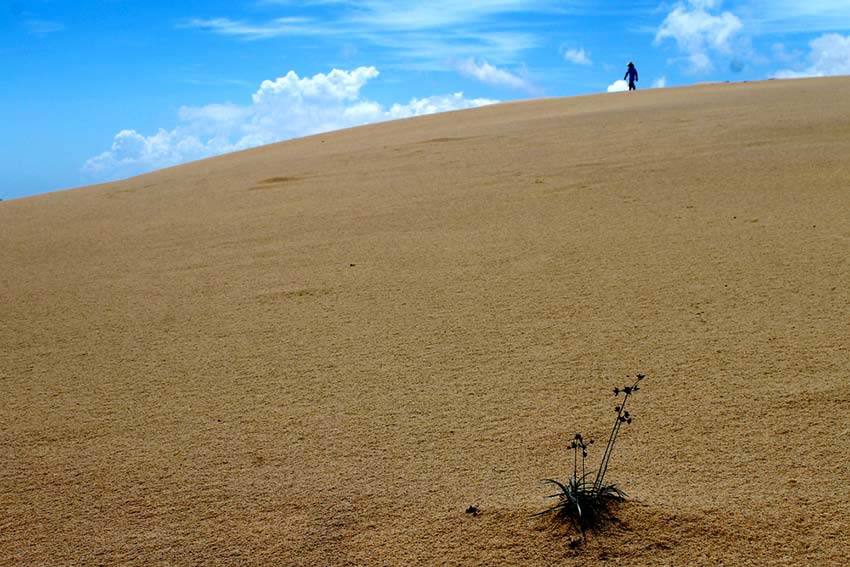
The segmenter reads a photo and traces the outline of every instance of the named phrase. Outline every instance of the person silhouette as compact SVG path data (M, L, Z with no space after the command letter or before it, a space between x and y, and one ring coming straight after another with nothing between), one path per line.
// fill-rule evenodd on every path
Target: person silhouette
M636 90L635 84L638 80L638 74L637 70L632 62L629 62L627 71L624 77L624 81L628 77L629 85L629 91Z

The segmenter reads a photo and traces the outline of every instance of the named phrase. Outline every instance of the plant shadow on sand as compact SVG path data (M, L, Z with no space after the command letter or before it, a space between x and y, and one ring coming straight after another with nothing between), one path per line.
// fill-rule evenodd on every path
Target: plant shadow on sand
M731 525L720 514L674 512L658 506L648 505L635 500L611 505L606 521L601 523L577 536L573 527L552 515L544 517L533 529L545 536L553 555L571 559L574 565L597 565L599 561L632 561L636 564L704 564L711 565L734 559L741 550L748 547L749 537Z

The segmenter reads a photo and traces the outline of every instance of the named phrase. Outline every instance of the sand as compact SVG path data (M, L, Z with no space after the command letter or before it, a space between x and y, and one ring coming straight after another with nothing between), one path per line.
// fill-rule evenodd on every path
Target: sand
M120 182L0 202L0 565L427 566L448 565L847 566L850 546L850 126L850 77L692 87L520 102L324 134L198 162ZM573 550L570 529L530 515L544 508L542 478L566 478L571 469L566 445L576 431L602 440L614 418L612 390L639 371L649 376L632 406L636 421L622 433L608 476L630 495L610 526Z

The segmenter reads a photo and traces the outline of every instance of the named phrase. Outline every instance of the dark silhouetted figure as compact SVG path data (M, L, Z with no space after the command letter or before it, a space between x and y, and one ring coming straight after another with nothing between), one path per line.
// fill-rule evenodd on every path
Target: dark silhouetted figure
M628 77L629 85L629 91L637 90L635 84L638 80L638 74L637 70L632 62L629 62L627 71L624 77L624 81Z

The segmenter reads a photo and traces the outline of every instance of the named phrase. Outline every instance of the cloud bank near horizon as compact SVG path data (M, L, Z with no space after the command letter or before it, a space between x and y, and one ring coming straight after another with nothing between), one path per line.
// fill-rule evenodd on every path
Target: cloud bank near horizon
M123 129L114 136L110 149L86 160L81 172L93 181L108 181L132 176L183 163L289 139L372 123L489 105L500 101L484 98L466 99L462 92L413 99L403 104L397 103L387 107L362 96L361 91L369 81L378 77L379 71L371 65L349 71L337 69L303 78L293 71L273 80L265 80L252 96L251 105L242 106L230 103L212 104L201 107L183 107L179 110L177 126L170 130L160 128L155 134L146 136L132 129Z
M841 75L850 75L850 35L844 36L837 34L824 34L809 42L809 52L807 56L808 65L801 66L797 69L787 69L781 70L774 74L774 78L792 78L819 77Z

